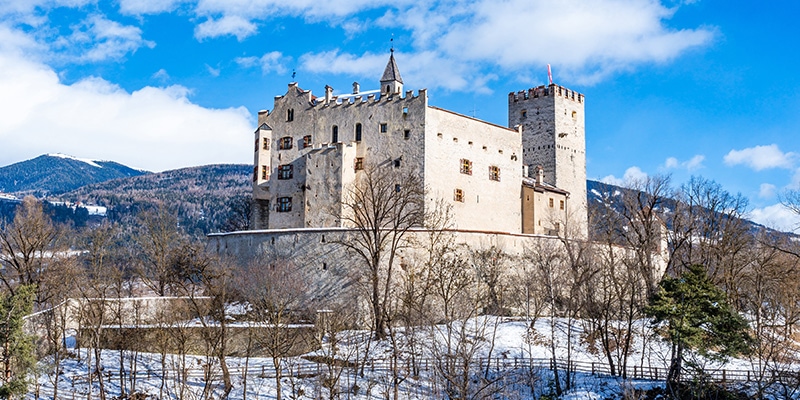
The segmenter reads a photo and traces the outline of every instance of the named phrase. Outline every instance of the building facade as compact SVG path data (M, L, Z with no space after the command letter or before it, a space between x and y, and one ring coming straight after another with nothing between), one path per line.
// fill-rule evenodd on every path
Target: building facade
M380 90L364 91L355 82L351 94L334 96L332 88L326 86L324 97L319 97L291 82L285 95L275 97L273 110L259 112L255 136L253 189L255 229L347 228L336 216L341 215L343 202L364 168L386 168L417 176L425 191L425 207L430 209L443 200L451 206L453 228L461 230L556 235L563 231L567 218L573 218L586 231L586 188L583 96L560 86L552 85L509 95L509 127L504 127L429 105L426 89L406 92L393 53L380 80Z

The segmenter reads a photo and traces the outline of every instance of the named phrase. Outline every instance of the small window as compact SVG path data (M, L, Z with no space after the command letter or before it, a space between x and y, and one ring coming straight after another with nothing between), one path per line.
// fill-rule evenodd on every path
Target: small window
M270 148L270 139L268 138L263 138L263 144L262 146L263 150L269 150Z
M458 138L456 137L454 137L453 140L454 143L457 143L458 142Z
M399 193L401 190L401 186L400 184L396 184L395 187L395 192Z
M360 142L362 139L362 125L359 123L358 122L355 126L355 141Z
M406 140L410 139L410 130L404 130L404 139Z
M263 165L262 168L261 179L264 180L268 180L269 178L269 168L265 165Z
M403 112L404 116L408 114L409 110L408 107L403 107Z
M394 166L395 168L399 168L401 165L401 158L399 158L394 160Z
M278 179L281 180L292 179L293 177L293 166L290 164L283 164L285 165L280 165L278 168Z
M359 157L355 159L354 169L357 171L362 170L364 169L363 162L363 157Z
M555 199L551 198L549 200L549 207L552 208L554 207L554 200Z
M560 210L564 210L565 208L565 204L564 200L560 200L559 204L560 206Z
M490 166L489 169L489 179L495 181L500 181L500 168L496 166Z
M459 202L464 202L464 197L463 190L458 188L454 190L454 201Z
M572 117L574 120L577 116L577 112L576 111L572 111Z
M521 113L521 118L526 118L527 116L527 110L522 110Z
M254 151L258 151L259 147L258 148L259 142L258 138L256 138L254 147L255 145Z
M303 148L307 148L312 146L312 137L311 135L307 135L303 137Z
M279 197L278 199L277 197L276 210L278 212L290 212L292 209L292 198L290 197Z
M388 125L385 123L381 123L380 126L380 132L382 133L386 133L388 130Z
M461 159L460 162L460 172L463 174L471 175L472 173L472 163L470 160L466 159Z
M339 142L338 127L339 126L334 125L332 128L332 134L331 139L332 143L337 143Z
M258 167L256 164L253 169L253 173L252 178L253 182L257 181L258 177Z
M287 109L287 122L290 122L294 120L294 110L292 109Z
M440 138L444 137L443 136L443 133L439 132L438 134L437 132L437 137Z
M279 148L281 150L292 149L292 137L283 137L280 139Z

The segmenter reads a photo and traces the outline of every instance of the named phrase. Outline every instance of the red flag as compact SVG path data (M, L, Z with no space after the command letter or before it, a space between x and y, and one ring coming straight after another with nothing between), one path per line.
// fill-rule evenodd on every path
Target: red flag
M547 64L548 76L550 86L551 84L552 86L553 82L551 68L550 64Z

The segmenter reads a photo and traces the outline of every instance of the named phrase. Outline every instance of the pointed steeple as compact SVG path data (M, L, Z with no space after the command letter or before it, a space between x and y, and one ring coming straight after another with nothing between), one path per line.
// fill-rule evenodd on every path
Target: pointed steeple
M394 94L401 93L403 88L403 82L398 68L393 54L395 49L391 49L390 57L380 81L381 85L381 94Z

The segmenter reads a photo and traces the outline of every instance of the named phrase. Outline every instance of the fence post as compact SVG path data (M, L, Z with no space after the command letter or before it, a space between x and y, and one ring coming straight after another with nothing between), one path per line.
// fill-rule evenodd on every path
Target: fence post
M725 384L726 382L726 371L724 368L722 371L722 383Z
M633 375L634 375L633 379L637 379L637 367L635 364L633 367Z
M595 375L595 364L593 361L591 364L591 371L592 375Z

